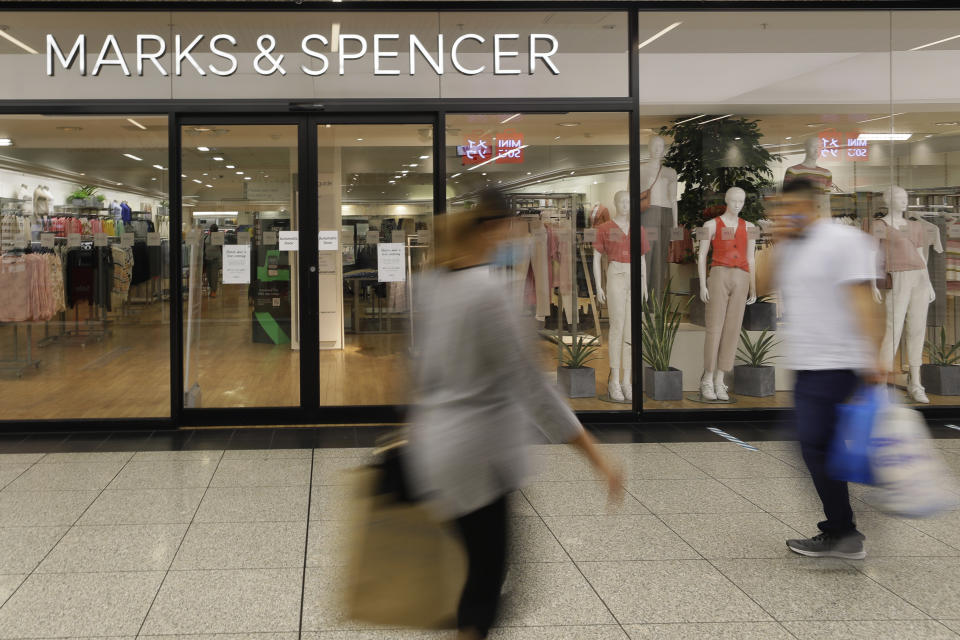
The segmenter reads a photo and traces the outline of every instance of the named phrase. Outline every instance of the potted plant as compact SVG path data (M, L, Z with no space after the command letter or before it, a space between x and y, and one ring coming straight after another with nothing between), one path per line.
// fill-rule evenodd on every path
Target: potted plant
M667 285L660 294L651 296L643 303L642 330L642 359L650 366L645 366L643 372L643 381L644 393L652 400L663 401L682 400L682 371L669 365L682 314L680 303L671 307L669 303L670 280ZM689 305L689 298L684 306Z
M68 198L69 204L78 207L97 207L95 195L98 188L92 185L80 185L72 192Z
M946 395L953 396L960 395L960 365L960 344L948 344L945 328L941 327L939 336L933 333L933 340L928 340L925 344L930 363L921 365L920 377L922 386L930 393L938 395Z
M596 385L595 370L585 364L597 357L596 352L599 348L599 344L585 342L584 336L577 336L574 342L570 345L562 344L562 366L558 367L557 372L558 383L570 398L591 397L596 396Z
M741 343L738 348L737 359L745 364L734 366L734 390L737 394L755 397L765 397L774 395L776 390L775 379L775 369L771 364L774 359L780 357L770 354L779 343L767 330L763 330L760 335L755 341L751 339L746 329L741 328Z
M777 310L776 303L771 301L771 296L766 295L762 295L757 297L756 301L752 304L746 306L742 326L742 328L751 331L775 331L777 327Z

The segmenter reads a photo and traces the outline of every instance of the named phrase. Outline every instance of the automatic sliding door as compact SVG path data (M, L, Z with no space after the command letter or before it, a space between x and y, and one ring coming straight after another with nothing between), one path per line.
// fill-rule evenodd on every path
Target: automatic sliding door
M298 130L298 124L211 124L183 126L182 171L184 331L184 399L187 408L296 407L301 404L297 282L298 262Z

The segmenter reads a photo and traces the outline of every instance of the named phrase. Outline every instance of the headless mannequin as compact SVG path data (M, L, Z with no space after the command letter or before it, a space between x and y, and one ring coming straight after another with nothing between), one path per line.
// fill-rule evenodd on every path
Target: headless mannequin
M678 178L675 170L662 164L666 148L665 139L660 136L653 136L648 143L650 156L650 160L640 166L640 180L643 190L650 190L650 205L641 212L641 223L650 238L652 230L656 230L656 234L651 238L651 252L649 270L651 286L656 294L661 294L669 277L669 265L668 260L670 236L670 230L678 226L678 211L677 206Z
M732 187L725 194L726 210L720 217L705 222L706 237L700 241L698 257L698 269L701 285L700 298L706 304L707 331L705 343L704 372L701 381L701 397L706 400L728 400L724 378L724 369L732 369L743 318L744 308L743 303L752 304L756 301L755 240L747 238L745 243L747 274L740 268L733 268L714 264L711 269L709 282L707 276L707 256L716 236L721 233L721 240L727 240L720 231L719 218L723 231L732 230L735 234L739 233L740 215L746 200L746 195L743 189ZM744 221L745 230L755 227L752 223Z
M811 180L821 190L816 199L819 217L830 217L831 213L830 198L830 193L833 183L831 171L817 165L820 154L820 142L819 137L807 139L805 146L805 157L802 163L788 168L785 175L783 183L787 185L794 179L801 177Z
M920 371L927 315L930 303L936 299L936 293L930 280L925 253L926 243L921 240L916 248L922 266L915 269L890 272L894 287L885 295L887 325L881 348L881 356L888 370L892 370L894 353L900 343L904 328L906 328L906 347L909 369L908 393L916 402L925 403L930 402L920 382ZM910 233L919 222L905 219L904 215L908 201L906 190L898 186L892 186L884 191L884 201L888 208L888 213L881 221L887 226L888 240L891 230ZM921 226L916 233L922 240L926 235ZM874 285L874 296L879 302L880 292Z
M605 304L609 299L610 330L608 340L608 349L610 364L610 373L608 381L608 394L611 399L619 402L632 400L632 365L630 297L630 275L629 255L608 255L609 260L607 270L607 292L603 287L602 250L597 249L593 257L593 272L596 285L597 304ZM628 191L619 191L614 196L615 212L612 221L601 226L598 230L598 235L618 230L622 238L627 238L630 230L630 196ZM647 270L645 257L641 256L641 295L644 302L647 297ZM613 259L627 257L627 263ZM615 228L606 226L615 224ZM621 366L623 375L621 384Z

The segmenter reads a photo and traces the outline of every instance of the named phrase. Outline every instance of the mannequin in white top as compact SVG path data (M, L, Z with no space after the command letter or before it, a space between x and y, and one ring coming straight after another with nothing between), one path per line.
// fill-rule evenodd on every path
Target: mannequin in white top
M675 170L661 164L667 148L664 138L660 136L652 136L648 144L650 156L649 161L640 165L640 183L644 191L650 190L650 205L640 213L641 224L646 230L651 247L649 273L651 286L656 295L663 292L669 277L669 266L668 261L670 237L670 231L678 226L678 206L677 202L678 184L678 177Z
M891 275L892 285L886 296L886 329L881 348L881 356L888 371L893 369L893 358L905 330L905 348L909 369L908 393L916 402L925 403L930 402L920 382L920 372L927 317L929 306L937 297L927 267L925 235L926 231L920 221L908 220L904 216L908 203L907 192L900 186L891 186L885 190L883 196L888 212L880 224L885 224L887 237L884 241L886 262L884 270ZM875 284L874 297L879 300L880 293ZM916 251L916 257L911 254Z
M610 366L610 373L608 381L608 396L618 402L632 401L632 357L630 263L629 244L630 222L630 195L628 191L618 191L614 197L615 210L613 219L599 226L597 230L598 238L594 245L593 268L594 279L597 285L596 294L597 304L607 304L610 318L608 340L608 351ZM640 256L641 300L647 300L647 269L645 256ZM604 286L602 255L607 255L606 292ZM621 384L621 366L623 371Z
M740 187L731 187L725 194L726 209L724 213L704 224L705 235L700 240L698 256L698 269L700 280L700 298L706 305L706 328L703 375L701 379L701 397L705 400L729 401L723 371L732 370L740 335L745 306L756 302L755 240L750 237L750 231L755 225L738 217L746 202L746 193ZM707 256L712 246L713 252L709 280L707 274Z
M789 167L786 171L783 184L787 186L792 180L802 177L808 179L817 187L819 192L816 200L819 217L830 217L831 213L830 198L830 192L833 186L832 171L818 165L821 149L819 136L807 139L805 143L805 157L802 163Z

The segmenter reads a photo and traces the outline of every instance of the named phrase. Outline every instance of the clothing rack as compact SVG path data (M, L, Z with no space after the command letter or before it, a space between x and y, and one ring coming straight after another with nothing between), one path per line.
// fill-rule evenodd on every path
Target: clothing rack
M24 371L33 368L39 368L40 364L40 360L34 360L32 350L32 323L28 323L26 327L26 344L23 356L21 358L21 351L19 343L19 325L16 323L0 323L0 327L8 325L12 327L13 335L13 357L9 359L0 359L0 370L9 371L13 372L18 378L22 377Z

